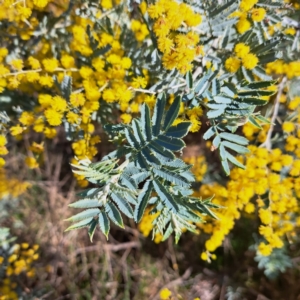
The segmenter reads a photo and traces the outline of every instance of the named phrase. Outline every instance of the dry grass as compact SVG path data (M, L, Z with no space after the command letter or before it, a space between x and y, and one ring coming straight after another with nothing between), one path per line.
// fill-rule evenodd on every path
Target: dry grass
M56 300L67 299L123 299L159 299L159 293L162 288L166 287L173 291L174 299L191 299L202 295L202 300L210 300L215 299L216 292L210 292L211 296L207 296L208 282L199 277L191 278L191 268L186 269L181 276L178 271L177 254L174 249L172 240L159 246L154 245L143 237L137 229L134 223L127 222L128 226L123 230L113 227L108 240L97 230L94 237L94 243L90 242L86 230L64 232L68 225L64 220L73 213L68 205L75 200L75 182L70 174L69 166L65 163L68 159L63 152L45 150L45 167L31 173L21 167L22 155L14 155L13 159L9 161L11 173L18 173L21 179L31 177L32 188L21 199L17 211L13 211L14 221L18 218L22 221L23 226L13 230L13 234L23 241L40 244L40 258L37 264L37 280L24 286L25 298L32 299L52 299ZM145 252L149 244L152 249L159 248L159 252L155 258ZM218 291L219 287L215 286L214 291Z
M64 232L68 225L64 220L73 214L68 204L75 201L75 182L72 177L68 163L69 153L62 151L59 145L51 150L46 149L44 168L30 173L22 167L22 155L15 153L8 162L10 174L17 174L22 179L30 177L33 186L11 211L11 217L5 219L2 225L10 226L18 222L24 225L16 227L11 226L13 234L18 238L18 242L26 242L40 244L40 258L36 263L37 275L36 280L23 282L24 299L35 299L60 300L64 299L119 300L152 300L159 299L159 293L162 288L168 288L172 291L173 299L182 299L191 300L197 297L206 300L227 299L226 294L228 285L244 286L253 272L250 265L246 267L248 274L245 275L245 267L239 262L222 262L209 269L205 268L205 263L199 260L199 238L195 236L185 235L181 246L174 246L172 239L158 245L153 244L150 240L141 236L134 223L127 220L128 225L124 230L113 227L108 242L100 231L96 231L93 244L89 240L86 229L76 231ZM262 278L255 287L253 284L247 288L245 299L276 299L264 296L266 290L280 299L282 293L277 293L275 285ZM296 291L286 298L293 300L297 299ZM294 283L297 276L287 281ZM222 259L231 253L225 253ZM239 278L240 274L244 276Z

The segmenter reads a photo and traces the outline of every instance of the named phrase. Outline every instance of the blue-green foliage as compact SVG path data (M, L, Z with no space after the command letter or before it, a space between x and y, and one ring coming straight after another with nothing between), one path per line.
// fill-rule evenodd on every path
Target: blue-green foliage
M258 263L259 268L264 270L264 274L270 279L275 279L281 274L279 273L284 273L287 269L292 267L292 263L291 259L287 254L285 248L280 248L282 249L274 249L270 255L266 256L265 256L258 254L256 255L255 259Z
M147 206L151 205L152 213L160 212L154 222L154 233L160 232L166 240L174 231L177 242L184 228L195 232L195 225L191 222L202 222L197 212L215 217L210 208L218 207L210 203L211 198L204 201L190 196L193 191L189 188L194 181L193 175L190 171L191 165L186 164L181 158L174 155L186 146L182 139L188 132L191 122L184 122L177 125L172 125L179 112L182 97L177 96L166 112L166 94L160 94L157 100L152 117L148 106L143 104L140 119L134 119L130 125L121 124L115 125L109 125L105 127L109 133L117 134L121 140L127 140L124 144L97 163L92 163L87 160L80 161L78 165L73 165L77 174L84 175L87 180L97 186L79 194L82 199L69 205L74 208L88 208L67 220L77 222L66 230L88 227L91 241L98 223L101 230L107 237L110 229L110 221L121 227L125 227L121 213L139 223ZM125 159L124 163L118 164L120 159Z

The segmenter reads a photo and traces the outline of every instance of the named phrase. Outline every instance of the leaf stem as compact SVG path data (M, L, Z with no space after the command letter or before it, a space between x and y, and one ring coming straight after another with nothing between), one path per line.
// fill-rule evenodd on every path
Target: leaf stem
M278 92L275 101L274 109L272 117L270 122L271 122L269 130L265 141L260 147L265 147L269 150L271 150L271 145L272 147L271 141L271 137L273 132L276 119L279 111L280 103L280 99L284 88L287 80L287 78L285 75L282 79L280 84L279 85Z

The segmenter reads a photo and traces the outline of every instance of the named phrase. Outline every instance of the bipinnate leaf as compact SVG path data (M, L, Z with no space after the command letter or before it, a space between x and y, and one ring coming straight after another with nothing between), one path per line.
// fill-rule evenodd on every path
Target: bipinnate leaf
M108 202L105 207L106 211L107 214L110 219L117 225L122 228L124 228L123 220L119 211L116 207L112 202Z
M121 212L122 212L127 216L130 218L133 218L133 211L131 207L125 199L117 193L113 193L113 192L109 195L111 195L111 197L119 208Z
M174 159L175 157L175 155L171 151L166 149L160 145L154 140L155 141L151 141L148 146L149 147L155 152L156 152L165 157L168 159Z
M216 130L215 127L211 126L213 127L211 127L207 130L203 136L203 139L207 140L216 134Z
M156 136L160 133L161 125L162 120L165 108L166 102L166 97L164 93L160 93L157 98L156 103L154 110L154 113L152 117L152 121L153 125L152 130L154 136Z
M136 222L140 222L141 219L147 206L148 202L152 192L153 188L152 184L150 180L147 180L141 192L140 193L138 198L138 202L135 208L134 215L134 219Z
M145 143L146 142L143 134L142 133L139 122L135 119L132 122L132 127L135 139L136 139L139 144L139 145L143 146Z
M189 182L187 179L180 175L174 172L172 172L164 168L157 169L155 168L154 167L153 172L154 174L168 181L177 185L184 186L188 186L189 188Z
M203 203L201 202L197 204L198 208L204 213L212 217L213 218L218 220L219 219L207 206Z
M192 124L191 122L182 122L178 124L170 127L166 132L165 135L169 137L176 138L182 138L187 135L188 131Z
M84 219L85 219L96 216L99 214L100 210L97 208L92 208L83 211L67 219L67 221L73 221L71 222L78 221Z
M97 199L84 199L77 201L73 203L69 204L69 207L76 208L93 208L98 207L102 205Z
M108 236L110 228L110 222L108 218L106 213L103 211L101 211L100 215L99 213L99 217L98 221L100 229L106 237L108 240Z
M184 148L185 144L181 139L168 137L169 136L159 135L157 140L156 140L158 144L170 150L175 152L178 151L182 150Z
M266 88L272 86L277 82L272 80L270 81L259 81L250 83L247 85L243 87L247 88L252 89L257 89Z
M261 130L262 128L262 127L256 120L253 116L249 116L249 122L253 125Z
M71 230L78 229L89 226L89 225L93 219L92 217L85 219L68 227L65 231L69 231Z
M193 87L193 79L192 74L189 70L186 74L186 81L187 85L189 88L190 89L194 88Z
M128 142L131 146L131 147L135 148L139 148L140 145L135 137L132 133L128 128L125 128L124 132L127 140Z
M168 209L175 213L176 212L178 212L179 208L177 204L171 194L160 182L160 181L155 179L153 182L154 189L158 195L161 201L165 204Z
M233 164L238 167L242 169L246 169L246 167L241 163L232 155L228 152L227 155L228 160Z
M223 141L222 144L223 146L231 149L237 152L238 153L245 154L250 152L250 150L248 148L238 145L237 144L226 141Z
M156 158L154 153L153 152L149 150L150 149L146 147L142 149L142 153L143 155L150 164L153 163L157 165L160 165L161 164L160 160Z
M142 108L141 109L141 125L143 134L146 136L147 141L150 141L152 138L152 129L150 116L150 112L149 108L147 104L143 104Z
M225 132L221 132L219 135L220 137L229 141L234 142L241 145L247 145L249 141L245 138L241 136L234 134Z
M93 242L93 238L98 222L98 220L97 219L93 219L91 222L91 223L89 227L88 233L90 238L90 241Z
M169 128L173 123L177 117L180 109L181 99L181 97L180 96L176 96L174 100L167 112L166 116L165 117L163 128L164 131L168 130Z

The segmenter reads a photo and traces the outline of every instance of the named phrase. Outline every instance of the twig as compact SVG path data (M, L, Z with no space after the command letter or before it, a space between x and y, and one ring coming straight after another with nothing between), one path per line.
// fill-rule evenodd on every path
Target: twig
M186 82L184 83L183 83L170 87L169 86L162 88L161 89L156 91L152 91L145 89L137 89L130 87L129 90L133 90L133 91L146 93L155 95L156 94L161 92L165 90L171 89L175 89L181 87L186 86Z
M77 249L72 255L75 255L86 252L91 252L96 251L100 249L109 250L107 251L117 252L121 250L124 250L132 248L140 248L141 246L141 244L139 242L135 241L131 242L128 242L115 245L111 244L99 245L91 246Z
M164 284L164 288L170 288L184 284L182 283L189 278L192 272L192 268L188 268L182 276L172 281L165 285ZM151 300L154 300L159 299L159 293L158 293L152 298L151 296Z
M288 77L284 76L279 86L277 95L275 101L274 109L269 130L265 141L260 147L264 147L265 146L269 151L271 148L271 139L272 133L274 129L274 125L277 117L280 105L280 99Z
M108 86L108 82L106 82L103 86L99 88L99 92L101 92Z

